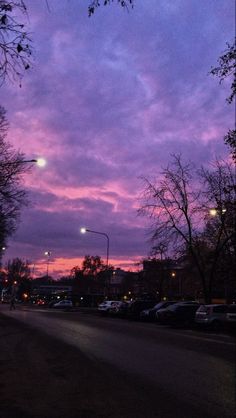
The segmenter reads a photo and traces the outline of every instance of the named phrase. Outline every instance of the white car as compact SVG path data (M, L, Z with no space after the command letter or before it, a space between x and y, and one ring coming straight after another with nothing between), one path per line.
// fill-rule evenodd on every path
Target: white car
M73 306L72 301L68 300L62 300L58 302L53 305L53 308L58 309L71 309Z
M118 302L116 301L111 300L107 300L105 301L104 301L100 304L98 306L98 311L104 313L108 313L111 308Z
M210 304L206 305L201 305L196 312L195 317L195 323L199 325L199 326L203 326L208 327L216 331L218 331L222 329L223 328L226 321L226 317L228 309L228 305L224 304Z

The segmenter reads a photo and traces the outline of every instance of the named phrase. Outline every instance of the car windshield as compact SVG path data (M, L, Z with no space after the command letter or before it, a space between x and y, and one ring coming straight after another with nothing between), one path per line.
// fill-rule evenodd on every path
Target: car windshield
M206 312L207 311L207 307L205 305L201 305L198 309L198 312Z

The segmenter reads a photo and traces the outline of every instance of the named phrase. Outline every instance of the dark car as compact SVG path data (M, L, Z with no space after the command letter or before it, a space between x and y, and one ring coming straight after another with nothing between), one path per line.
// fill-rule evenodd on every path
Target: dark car
M127 312L127 317L131 319L138 319L140 318L140 314L143 310L153 308L155 304L156 306L157 301L155 300L134 300L136 301L132 301L129 306Z
M48 304L48 308L52 308L54 305L55 304L59 301L56 299L51 300Z
M112 306L109 311L109 314L116 317L124 317L126 316L129 305L129 302L123 301L116 301Z
M236 303L228 306L228 309L226 317L226 325L228 329L234 331L236 334Z
M157 312L161 309L167 308L169 306L177 302L175 301L162 301L158 303L153 307L142 311L141 311L140 315L140 319L144 321L156 321L157 319Z
M194 302L184 302L176 303L171 306L170 306L165 309L163 309L160 318L160 322L168 325L175 326L190 326L194 324L195 318L195 314L200 305L199 303L192 301Z

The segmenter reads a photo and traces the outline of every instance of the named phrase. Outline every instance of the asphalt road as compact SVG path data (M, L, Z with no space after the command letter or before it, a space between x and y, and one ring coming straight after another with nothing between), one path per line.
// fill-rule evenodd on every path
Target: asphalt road
M99 366L99 376L105 384L107 395L111 404L106 413L97 409L93 417L141 417L150 418L155 417L208 418L230 418L235 417L235 338L227 335L217 335L188 330L174 330L166 327L132 321L106 317L80 312L57 312L53 310L21 308L20 310L10 311L7 305L0 308L3 313L20 321L56 339L57 345L64 344L74 348L83 355L90 367ZM107 403L104 398L103 406ZM86 415L75 415L83 417Z

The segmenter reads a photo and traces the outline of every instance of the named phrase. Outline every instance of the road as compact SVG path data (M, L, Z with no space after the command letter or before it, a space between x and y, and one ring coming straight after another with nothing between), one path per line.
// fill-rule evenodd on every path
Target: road
M23 307L15 311L9 311L8 306L1 306L1 311L5 314L33 327L79 350L89 361L100 365L100 373L104 373L104 378L109 386L114 378L124 386L126 402L137 403L142 399L142 406L132 416L150 418L154 417L209 418L230 418L235 416L235 339L227 335L217 335L188 330L174 330L167 327L89 314L82 312L58 312L54 310L38 309ZM123 411L121 417L131 417L130 413ZM127 400L127 391L131 393Z

